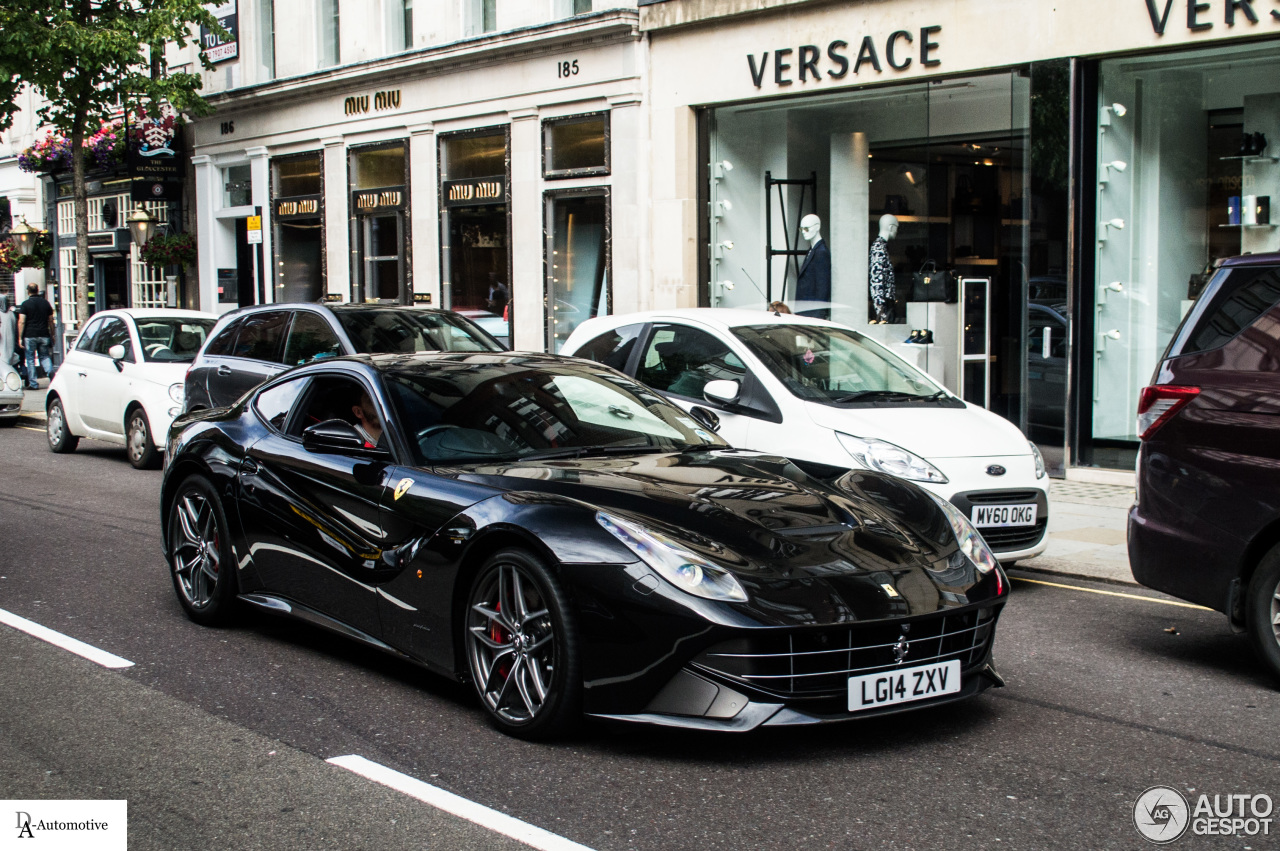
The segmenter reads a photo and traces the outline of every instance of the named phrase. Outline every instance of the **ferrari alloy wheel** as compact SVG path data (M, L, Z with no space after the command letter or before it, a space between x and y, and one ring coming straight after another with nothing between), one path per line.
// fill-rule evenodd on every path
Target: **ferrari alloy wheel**
M581 679L577 661L576 636L564 597L554 576L530 553L508 549L492 556L476 576L469 599L464 637L472 683L491 720L502 731L526 738L547 738L562 732L579 714Z
M139 407L132 411L128 418L126 432L128 457L131 464L138 469L150 469L155 466L159 455L153 443L145 411Z
M48 442L51 450L55 453L69 453L75 450L78 443L79 438L69 433L61 400L55 397L49 404L47 409L46 430Z
M225 519L212 484L202 477L193 476L183 481L171 506L168 532L171 571L176 592L183 607L194 621L208 625L226 622L231 616L235 593L234 567L229 552Z
M1246 604L1246 624L1250 639L1259 658L1268 665L1276 676L1280 678L1280 545L1268 552L1262 559L1251 581Z

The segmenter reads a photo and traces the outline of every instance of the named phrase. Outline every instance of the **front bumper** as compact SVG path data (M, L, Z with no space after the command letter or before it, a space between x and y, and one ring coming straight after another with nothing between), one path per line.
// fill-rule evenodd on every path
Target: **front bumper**
M743 631L704 650L681 667L639 713L595 712L592 717L691 729L743 732L766 726L788 726L847 721L936 706L971 697L991 687L1005 684L991 664L995 629L1002 603L935 615L859 625L788 630ZM954 661L960 662L961 688L956 692L931 698L854 711L848 710L848 678L868 674L890 674L920 665ZM906 640L906 662L895 661L895 650Z
M16 391L0 390L0 419L18 418L21 414L21 410L24 397L24 391L20 390Z

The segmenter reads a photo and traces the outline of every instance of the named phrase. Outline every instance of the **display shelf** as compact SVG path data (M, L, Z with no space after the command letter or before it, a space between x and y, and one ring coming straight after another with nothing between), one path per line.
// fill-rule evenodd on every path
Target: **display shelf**
M1238 155L1236 156L1227 156L1219 157L1220 161L1240 161L1246 163L1259 163L1266 162L1275 163L1280 162L1280 155Z
M871 212L868 217L873 220L877 220L884 215L894 215L897 220L901 223L918 223L941 224L950 223L951 218L942 216L922 216L903 214L879 212Z
M1275 228L1280 225L1273 223L1267 223L1263 224L1221 224L1217 226L1220 228L1232 228L1255 229L1266 229Z

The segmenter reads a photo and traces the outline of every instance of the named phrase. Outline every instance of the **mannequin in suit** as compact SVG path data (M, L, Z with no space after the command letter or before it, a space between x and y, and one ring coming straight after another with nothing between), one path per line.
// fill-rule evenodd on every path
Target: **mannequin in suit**
M897 299L894 271L888 252L887 243L896 236L899 225L897 218L891 214L885 214L879 220L879 234L871 246L869 262L869 285L874 314L869 320L870 324L892 323Z
M821 221L818 216L810 214L803 217L800 222L802 235L811 245L799 270L796 289L796 301L815 301L829 304L831 292L831 261L829 249L821 235ZM802 310L800 314L829 319L830 307Z

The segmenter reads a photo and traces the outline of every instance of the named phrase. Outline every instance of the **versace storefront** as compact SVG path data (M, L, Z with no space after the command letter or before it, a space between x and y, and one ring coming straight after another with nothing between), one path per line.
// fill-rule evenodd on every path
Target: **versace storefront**
M306 301L389 303L457 309L518 349L556 349L578 323L597 314L639 308L643 183L647 178L643 139L643 49L634 8L610 10L397 54L379 59L237 88L215 95L216 115L194 125L202 307L220 312L261 302ZM241 36L249 45L254 33L242 24Z
M931 373L953 391L1010 419L1040 446L1056 475L1095 481L1131 482L1136 443L1136 399L1214 258L1280 248L1269 206L1280 187L1280 3L1272 0L1076 0L993 0L978 7L939 0L855 4L771 2L752 14L731 14L711 0L641 0L641 26L650 39L650 101L654 131L654 284L681 279L698 283L678 291L672 303L760 308L779 299L793 310L848 323ZM684 253L657 250L662 244L692 246Z

